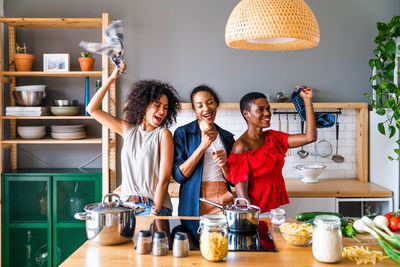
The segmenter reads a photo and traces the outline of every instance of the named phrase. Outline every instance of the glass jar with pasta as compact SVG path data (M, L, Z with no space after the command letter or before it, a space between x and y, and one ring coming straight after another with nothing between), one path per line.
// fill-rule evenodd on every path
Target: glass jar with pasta
M201 216L200 225L198 232L200 235L200 249L202 257L207 261L216 262L225 260L228 252L228 238L227 240L228 231L226 217L221 214L206 214L208 215Z

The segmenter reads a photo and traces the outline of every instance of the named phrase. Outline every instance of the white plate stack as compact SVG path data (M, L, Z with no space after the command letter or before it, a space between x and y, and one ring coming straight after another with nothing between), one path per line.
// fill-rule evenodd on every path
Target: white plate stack
M56 139L81 139L86 137L86 134L83 123L79 125L55 125L51 126L51 136Z

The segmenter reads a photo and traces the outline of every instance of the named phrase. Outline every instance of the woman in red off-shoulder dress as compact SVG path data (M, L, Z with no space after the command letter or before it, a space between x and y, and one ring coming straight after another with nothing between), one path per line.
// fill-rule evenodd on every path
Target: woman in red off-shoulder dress
M271 113L269 104L264 94L255 92L249 93L242 97L240 104L240 110L247 123L248 128L233 145L232 152L228 159L229 170L227 180L235 185L237 197L247 198L251 203L260 207L262 212L266 212L276 208L289 202L282 173L282 169L284 165L284 159L287 149L301 146L315 141L317 137L315 117L312 105L312 88L307 88L300 92L300 97L304 100L306 116L306 130L305 134L297 134L291 135L278 131L270 130L262 131L270 126Z

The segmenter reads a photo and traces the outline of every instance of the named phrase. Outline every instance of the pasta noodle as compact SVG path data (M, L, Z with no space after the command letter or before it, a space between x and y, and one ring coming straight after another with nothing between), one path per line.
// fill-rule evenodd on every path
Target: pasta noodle
M218 232L212 232L208 233L206 232L202 232L200 239L200 248L203 258L209 261L220 261L224 259L227 255L228 251L228 241L226 237L224 237L222 233Z
M312 234L314 229L314 227L308 224L286 223L284 223L280 225L280 231L284 239L290 244L300 246L305 246L309 245L312 238Z
M350 261L354 261L358 264L376 264L377 259L378 260L384 260L389 259L389 256L383 256L383 252L379 251L375 251L369 250L369 248L368 247L360 246L347 246L349 247L344 247L342 253L342 257L345 258L349 259Z

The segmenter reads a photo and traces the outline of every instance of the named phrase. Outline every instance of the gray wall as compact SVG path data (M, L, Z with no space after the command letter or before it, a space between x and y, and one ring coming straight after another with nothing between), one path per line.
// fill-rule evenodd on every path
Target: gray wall
M377 34L376 21L388 22L393 15L400 14L400 0L306 0L318 20L321 36L321 41L318 47L299 51L250 51L233 49L226 46L224 40L224 34L227 18L238 1L220 0L83 0L4 0L4 13L6 17L100 17L102 12L110 13L111 18L123 20L126 37L125 43L128 72L118 82L119 113L130 83L138 79L153 78L168 81L177 88L183 101L188 102L190 89L202 83L210 84L218 91L223 102L237 102L244 93L253 90L262 91L268 94L272 94L278 91L290 92L295 84L307 84L315 89L315 101L359 102L368 100L361 93L370 92L368 60L373 56L374 39ZM17 33L17 41L25 41L31 50L38 57L33 68L42 69L42 53L71 53L71 69L78 69L77 57L80 50L77 45L80 40L100 41L98 31L88 30L22 30ZM34 154L53 167L77 167L76 160L82 163L101 152L92 146L68 148L76 152L59 153L59 147L25 146L21 148ZM83 79L46 78L26 79L20 78L19 84L37 82L49 84L49 99L57 97L69 97L83 101ZM38 167L42 165L20 152L21 167ZM102 164L98 159L89 167L98 167ZM71 157L71 153L79 156ZM90 84L94 86L93 78Z

